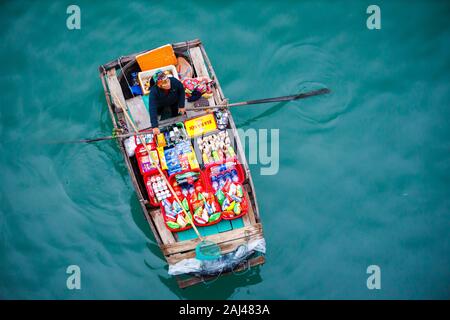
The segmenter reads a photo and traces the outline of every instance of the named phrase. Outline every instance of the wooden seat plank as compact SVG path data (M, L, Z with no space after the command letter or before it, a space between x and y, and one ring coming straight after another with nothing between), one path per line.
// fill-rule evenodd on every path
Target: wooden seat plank
M120 105L115 101L117 96L117 99L121 100L120 101L120 103L124 106L126 106L125 99L119 82L116 73L115 69L112 69L108 70L105 78L107 83L109 92L111 96L111 102L112 100L114 107L115 105L115 111L121 111Z
M198 77L206 77L210 78L210 76L203 57L201 50L199 46L188 49L191 57L194 68ZM210 105L214 105L215 103L214 98L212 97L208 99L209 106Z
M219 248L220 248L221 254L226 254L230 252L235 251L239 246L247 243L251 241L264 238L262 232L258 232L247 237L232 240L218 244ZM165 257L169 264L174 264L184 259L195 258L196 254L195 249L187 252L173 254Z
M203 239L211 241L218 244L250 236L254 234L262 232L262 225L258 223L256 224L237 229L204 237ZM193 239L175 243L167 244L162 246L163 253L166 255L170 255L176 253L186 252L187 251L194 250L196 246L200 241L199 239Z
M164 245L173 244L177 243L172 233L166 228L165 223L160 210L158 209L153 209L155 210L150 210L150 214L158 232L160 234L162 241Z
M149 113L146 108L143 100L141 96L136 96L136 97L126 100L127 106L132 118L136 125L139 130L147 129L151 127L151 125Z

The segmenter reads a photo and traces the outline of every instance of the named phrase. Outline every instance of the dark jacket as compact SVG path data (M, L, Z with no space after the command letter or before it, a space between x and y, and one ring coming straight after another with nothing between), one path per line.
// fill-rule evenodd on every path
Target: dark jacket
M158 113L162 113L165 109L170 111L172 117L177 116L179 108L184 108L185 104L185 92L183 84L180 81L173 77L169 77L171 86L167 95L155 84L151 89L149 95L149 110L152 128L158 127Z

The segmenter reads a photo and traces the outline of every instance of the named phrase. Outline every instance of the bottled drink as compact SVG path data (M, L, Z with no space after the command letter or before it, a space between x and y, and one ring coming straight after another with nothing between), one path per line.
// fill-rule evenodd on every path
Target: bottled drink
M238 182L239 178L238 174L236 169L233 169L231 172L231 178L234 183Z
M211 180L213 189L217 191L219 186L219 184L217 180L217 177L215 176L211 176Z

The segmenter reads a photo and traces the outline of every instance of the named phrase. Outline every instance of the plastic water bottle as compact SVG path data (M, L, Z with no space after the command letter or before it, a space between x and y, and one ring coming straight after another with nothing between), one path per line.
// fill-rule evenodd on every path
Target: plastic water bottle
M217 180L217 177L215 176L211 176L211 181L213 189L217 191L219 186L219 184Z
M219 188L223 188L226 183L226 181L224 177L222 176L219 180Z
M232 181L235 183L239 181L239 177L236 169L233 169L231 172Z

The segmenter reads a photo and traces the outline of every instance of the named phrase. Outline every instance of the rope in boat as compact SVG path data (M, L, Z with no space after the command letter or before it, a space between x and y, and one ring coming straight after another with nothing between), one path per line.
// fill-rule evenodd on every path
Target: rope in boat
M124 56L120 56L118 59L119 66L121 70L121 72L122 74L125 79L130 91L133 96L133 98L136 97L131 89L131 87L128 81L127 77L124 73L123 68L121 64L121 60L123 57Z

